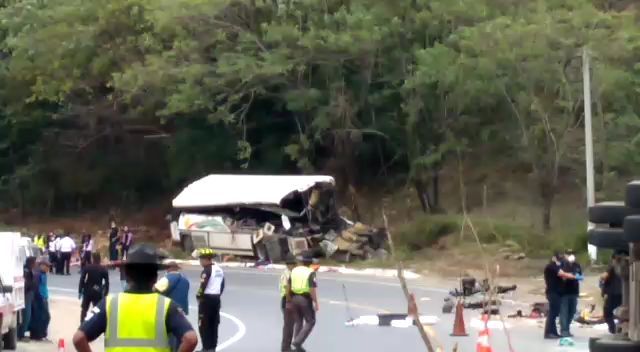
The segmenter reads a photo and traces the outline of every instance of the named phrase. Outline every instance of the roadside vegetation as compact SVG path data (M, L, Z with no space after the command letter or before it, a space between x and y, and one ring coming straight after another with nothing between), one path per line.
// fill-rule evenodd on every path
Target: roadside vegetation
M24 223L24 219L75 216L88 212L133 214L150 205L168 208L168 200L185 184L208 173L324 173L336 176L345 210L352 218L380 224L379 211L386 199L390 220L402 242L398 244L410 255L435 246L445 237L453 244L460 240L460 215L466 209L486 244L513 243L528 255L546 256L553 247L584 248L584 150L581 54L585 48L592 59L592 86L598 198L608 197L640 169L639 71L640 43L639 9L633 1L595 0L408 0L111 0L5 0L0 2L0 206L10 223ZM525 209L526 219L502 210Z

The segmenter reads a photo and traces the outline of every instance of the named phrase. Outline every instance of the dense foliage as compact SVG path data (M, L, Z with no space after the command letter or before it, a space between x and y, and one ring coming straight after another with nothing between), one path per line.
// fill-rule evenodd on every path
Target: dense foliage
M581 173L583 157L582 49L586 47L593 58L594 115L600 175L637 172L640 129L637 62L640 32L631 2L594 0L232 0L4 0L0 14L2 51L0 77L0 169L3 205L34 211L72 210L109 204L141 203L158 194L169 194L189 180L210 172L330 172L351 189L384 179L411 183L426 210L438 207L438 174L446 163L459 157L481 163L498 160L505 166L528 170L534 178L543 211L542 222L548 227L560 174Z

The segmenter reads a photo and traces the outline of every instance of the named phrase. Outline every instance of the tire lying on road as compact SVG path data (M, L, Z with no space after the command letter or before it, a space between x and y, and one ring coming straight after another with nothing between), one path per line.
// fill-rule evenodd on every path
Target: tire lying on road
M598 203L593 206L589 207L588 211L589 221L598 224L610 224L614 227L622 227L624 219L628 212L627 208L623 201L618 202L606 202Z
M588 231L588 243L593 245L599 248L616 250L621 249L621 250L628 249L628 243L625 238L624 230L620 228L594 228L589 230Z
M635 352L640 351L640 342L637 342L625 340L614 340L610 338L604 338L595 340L590 347L590 352Z
M625 240L628 242L640 242L640 215L633 215L625 218L624 224L624 228Z
M625 200L626 206L631 208L640 209L640 181L633 181L628 183L626 187L625 196Z
M13 327L9 329L9 331L4 335L3 340L3 349L10 350L16 350L17 348L17 327Z

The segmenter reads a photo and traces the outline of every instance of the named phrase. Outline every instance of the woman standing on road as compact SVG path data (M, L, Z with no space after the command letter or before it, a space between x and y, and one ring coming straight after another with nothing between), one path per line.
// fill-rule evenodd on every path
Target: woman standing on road
M47 278L47 274L50 270L51 264L46 258L41 258L38 262L38 268L33 276L36 283L36 289L33 303L30 336L32 340L47 340L49 323L50 323L50 315L48 301L49 296Z

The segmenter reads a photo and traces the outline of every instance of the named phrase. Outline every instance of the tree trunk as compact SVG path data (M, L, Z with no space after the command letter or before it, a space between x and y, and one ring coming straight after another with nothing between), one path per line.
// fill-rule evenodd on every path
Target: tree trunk
M432 205L431 201L429 197L428 191L423 181L421 180L414 180L414 187L421 205L422 211L425 213L429 213L431 210L431 205Z
M439 196L439 170L435 170L433 171L432 180L432 201L433 199L432 209L436 210L440 209Z
M542 205L542 226L544 233L548 233L551 228L551 223L552 209L553 203L555 196L555 192L553 191L553 187L548 186L544 186L541 193Z

